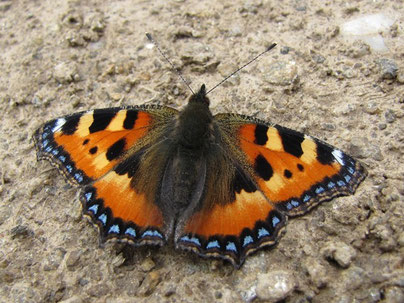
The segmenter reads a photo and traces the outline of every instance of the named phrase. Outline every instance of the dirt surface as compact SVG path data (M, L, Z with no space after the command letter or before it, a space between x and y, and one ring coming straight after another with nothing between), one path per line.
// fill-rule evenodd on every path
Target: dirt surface
M226 1L220 5L217 1L19 1L0 1L0 107L1 111L0 136L0 302L257 302L404 302L404 84L404 64L403 7L401 1ZM202 259L170 247L130 249L121 244L108 243L100 248L97 230L82 217L77 188L69 187L61 175L46 162L37 162L31 135L46 120L82 110L124 105L135 105L147 102L179 108L185 104L190 92L146 39L145 31L152 33L195 90L204 82L209 89L226 75L274 42L278 43L277 48L240 72L210 94L212 112L235 112L253 116L308 133L344 150L366 165L370 174L353 196L339 198L321 205L306 215L289 221L286 233L275 249L261 251L249 258L239 271L221 261ZM360 16L382 12L396 21L382 36L388 50L376 53L364 43L344 40L339 30L342 23Z

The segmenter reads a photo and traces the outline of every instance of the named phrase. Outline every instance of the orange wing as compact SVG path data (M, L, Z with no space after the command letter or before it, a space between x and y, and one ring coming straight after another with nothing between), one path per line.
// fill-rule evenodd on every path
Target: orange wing
M164 107L153 107L112 108L83 112L50 121L35 132L34 137L37 149L38 159L48 159L66 176L70 183L77 185L85 186L81 196L84 213L92 218L94 223L99 226L102 239L106 239L111 237L128 240L136 244L151 243L160 244L166 241L162 231L163 225L163 219L161 211L151 198L152 193L147 196L134 187L135 181L133 180L137 163L141 162L142 152L149 144L148 137L175 115L177 111ZM149 188L154 188L151 183Z
M254 177L260 189L277 208L291 216L303 214L321 202L330 200L338 196L353 194L358 186L366 176L367 172L361 164L341 151L319 140L292 130L277 125L273 126L255 123L242 125L238 128L239 146L246 156L248 162L254 170Z
M264 246L270 246L276 243L286 222L287 217L303 214L319 203L338 196L352 194L367 174L361 164L339 150L330 146L323 142L300 133L277 125L273 126L250 117L228 114L220 114L215 117L218 125L218 137L222 138L220 143L229 160L234 165L228 189L230 193L227 201L203 201L202 207L198 209L188 218L183 219L184 223L177 232L177 246L198 253L199 255L225 258L238 267L243 263L247 255ZM223 180L229 177L229 172L218 172ZM212 197L221 195L208 195Z
M133 108L124 109L120 108L111 108L82 112L50 121L35 132L34 137L37 149L38 159L48 159L64 173L70 183L83 185L99 178L109 171L115 166L122 155L141 138L145 136L154 123L152 114Z
M203 202L201 208L188 218L180 218L179 222L184 221L183 225L178 226L176 242L178 247L186 250L190 250L202 256L223 258L233 263L236 268L240 267L247 256L261 247L274 245L277 241L281 232L286 224L287 218L270 203L265 196L256 186L249 176L240 169L236 169L229 188L231 198L226 203L216 200Z

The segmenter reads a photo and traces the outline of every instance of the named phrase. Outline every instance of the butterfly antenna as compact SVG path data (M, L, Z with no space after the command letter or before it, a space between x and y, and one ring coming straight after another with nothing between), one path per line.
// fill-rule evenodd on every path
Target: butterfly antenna
M168 58L163 52L159 46L159 45L153 38L150 33L146 33L146 36L151 43L157 48L159 52L164 58L171 66L173 70L174 70L184 83L189 89L192 93L194 95L195 95L194 91L192 89L185 79L183 77L181 73L180 72Z
M260 57L274 48L277 44L276 43L272 43L267 49L256 56L248 62L242 66L240 67L229 75L227 76L221 81L207 92L206 95L208 94L219 86L235 74L256 60Z

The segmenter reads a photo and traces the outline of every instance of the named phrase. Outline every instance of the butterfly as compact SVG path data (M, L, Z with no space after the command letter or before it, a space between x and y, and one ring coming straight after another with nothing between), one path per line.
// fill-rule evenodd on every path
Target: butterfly
M367 174L365 168L358 162L340 150L312 137L293 130L248 116L225 113L212 116L204 84L199 91L191 96L188 103L182 111L163 106L147 105L90 110L58 118L46 123L33 134L38 159L47 159L60 170L70 183L81 187L81 200L83 211L99 228L101 240L116 239L138 246L145 245L163 245L172 240L176 248L191 251L203 257L221 258L229 261L238 269L248 256L258 249L276 244L282 234L288 218L304 214L320 203L340 196L353 194Z

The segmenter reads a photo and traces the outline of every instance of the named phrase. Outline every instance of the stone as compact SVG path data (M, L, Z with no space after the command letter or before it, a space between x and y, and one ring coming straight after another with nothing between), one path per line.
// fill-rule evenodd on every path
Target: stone
M161 281L162 279L161 275L159 271L153 271L149 273L148 273L145 278L138 290L138 291L137 295L147 297L145 296L150 296L154 291L157 286Z
M145 258L141 264L140 265L141 270L145 272L149 272L153 269L154 269L156 265L154 261L150 258Z
M81 255L81 251L77 250L73 251L71 251L68 255L66 259L66 265L69 270L72 270L77 264L79 260Z
M404 302L404 292L403 288L399 288L399 287L394 286L389 288L385 291L385 298L384 302L396 303L400 303Z
M296 282L292 274L286 271L274 271L272 272L258 275L257 280L256 294L259 299L263 300L274 301L278 301L283 300L289 296L297 286Z
M75 63L67 62L63 62L59 64L54 68L53 76L57 82L64 84L70 83L75 81L79 79L77 66Z
M307 272L312 282L317 288L321 288L326 286L328 284L328 280L326 268L322 265L315 259L311 258L307 260L306 261L304 265Z
M274 63L270 66L268 71L265 75L264 78L266 82L272 85L286 86L298 84L299 80L298 70L295 61L282 62L284 61L279 61Z
M328 242L321 250L321 252L325 259L335 261L340 267L344 268L348 268L356 256L356 250L352 247L342 242Z
M60 303L82 303L83 301L84 300L80 297L75 295L65 300L61 301L58 302Z
M385 58L383 58L377 61L380 71L380 75L381 79L395 79L397 76L398 68L397 63L393 60Z

